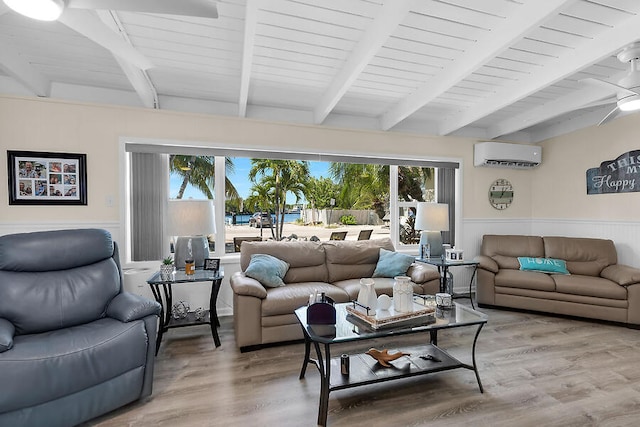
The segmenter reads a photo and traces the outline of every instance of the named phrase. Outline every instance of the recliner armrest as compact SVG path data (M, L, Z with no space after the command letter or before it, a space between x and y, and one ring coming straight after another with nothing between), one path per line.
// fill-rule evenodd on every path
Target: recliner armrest
M230 283L231 287L234 293L238 295L251 296L263 299L267 297L267 292L264 286L258 281L252 278L248 277L242 272L236 272L231 276Z
M640 269L626 265L620 264L615 264L607 267L601 272L601 277L611 280L622 286L627 286L635 284L640 282Z
M15 332L15 328L13 324L6 319L0 318L0 353L10 350L13 346L13 339Z
M491 272L495 274L497 274L499 270L499 267L495 260L487 256L483 255L479 255L474 258L474 260L479 262L478 268L480 268Z
M110 317L126 323L134 320L138 320L150 315L160 315L161 307L159 303L142 296L128 292L122 292L115 297L110 303L107 308L106 315Z

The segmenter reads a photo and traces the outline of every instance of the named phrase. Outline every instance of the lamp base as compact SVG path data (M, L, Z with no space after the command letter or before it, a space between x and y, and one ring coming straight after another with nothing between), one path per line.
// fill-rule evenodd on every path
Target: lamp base
M430 257L441 257L444 253L444 249L443 244L442 235L440 231L422 231L420 239L420 246L428 244L430 245Z
M185 269L185 262L187 255L189 238L192 242L192 251L193 259L197 268L200 268L204 266L204 259L209 257L209 250L207 237L203 236L182 236L178 237L174 246L174 262L177 269Z

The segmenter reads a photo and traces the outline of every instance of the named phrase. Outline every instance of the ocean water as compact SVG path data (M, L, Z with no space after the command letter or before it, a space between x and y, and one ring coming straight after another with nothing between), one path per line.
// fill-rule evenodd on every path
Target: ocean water
M234 217L236 218L235 225L247 225L252 215L251 214L243 215L238 214ZM284 219L284 223L291 223L295 221L300 218L300 213L286 213ZM225 215L225 223L230 223L228 222L233 219L231 215ZM275 215L273 213L271 218L275 219Z

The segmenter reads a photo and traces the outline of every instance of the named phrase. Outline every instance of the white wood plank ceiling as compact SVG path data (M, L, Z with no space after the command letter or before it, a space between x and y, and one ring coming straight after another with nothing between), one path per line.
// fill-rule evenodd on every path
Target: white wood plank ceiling
M580 81L591 76L616 83L631 69L615 57L623 48L640 39L640 0L222 0L217 1L218 19L109 10L66 10L58 22L40 22L18 15L0 3L0 93L39 96L183 111L191 111L330 126L412 132L435 135L463 135L477 138L534 142L580 127L594 125L614 107L616 92ZM121 39L110 46L92 36L99 28Z

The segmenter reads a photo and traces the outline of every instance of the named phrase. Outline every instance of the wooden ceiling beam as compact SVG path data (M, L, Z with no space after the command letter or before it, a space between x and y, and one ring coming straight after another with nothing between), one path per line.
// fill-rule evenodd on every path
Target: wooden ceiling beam
M503 87L492 95L470 109L459 114L445 121L440 128L440 135L447 135L463 127L518 101L583 69L613 54L626 45L640 39L640 15L635 15L614 28L608 30L598 37L569 52L530 76Z
M410 10L415 0L387 0L381 8L378 15L365 31L346 61L343 68L337 73L318 104L314 110L314 124L321 124L354 82L405 17Z
M251 77L251 71L253 63L253 54L255 43L255 36L257 24L257 0L247 0L245 13L243 49L240 88L238 107L238 113L239 117L246 117L246 113L248 100L248 94Z
M44 97L49 97L51 92L51 82L47 79L27 61L14 49L11 42L4 37L0 37L0 67L7 74L19 82L37 96Z
M519 114L510 117L500 122L496 123L487 129L487 136L492 139L504 135L510 134L530 127L566 113L591 106L607 97L612 97L615 99L616 91L599 86L584 84L583 88L565 95ZM612 81L616 81L623 77L627 73L620 73L610 79Z
M119 57L114 55L115 59L131 84L141 101L144 107L156 109L160 109L157 92L153 84L146 71ZM109 28L117 34L119 34L126 43L133 46L125 30L116 13L113 11L98 10L96 12L101 21Z
M507 18L501 27L491 31L485 39L479 40L473 48L450 66L443 69L441 73L430 79L413 93L405 98L380 118L382 130L388 130L447 91L498 55L514 43L539 26L541 22L554 15L568 4L576 0L544 0L542 1L531 1L521 6L514 15Z

